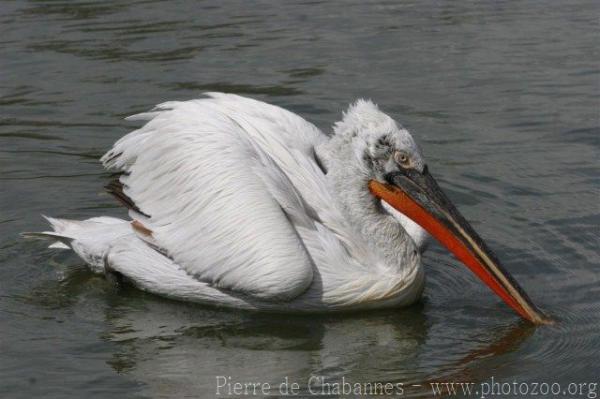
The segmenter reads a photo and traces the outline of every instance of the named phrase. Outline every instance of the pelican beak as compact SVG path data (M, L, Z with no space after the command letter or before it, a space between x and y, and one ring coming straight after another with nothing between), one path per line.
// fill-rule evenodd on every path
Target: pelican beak
M382 183L372 179L369 183L369 189L374 196L385 201L390 205L417 223L434 237L473 272L505 302L524 318L536 324L551 324L552 320L543 314L531 301L527 295L509 273L505 270L492 252L446 196L425 167L422 173L412 168L390 173L385 177L388 183Z

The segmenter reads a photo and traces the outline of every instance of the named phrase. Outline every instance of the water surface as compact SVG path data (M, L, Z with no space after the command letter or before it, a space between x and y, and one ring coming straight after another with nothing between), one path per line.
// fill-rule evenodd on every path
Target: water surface
M0 5L0 396L9 398L213 397L217 375L278 385L287 377L306 388L311 375L331 380L406 383L405 396L429 396L429 381L515 381L561 383L600 382L598 360L600 350L599 197L599 3L594 1L548 2L379 2L259 1L255 2L177 1L6 1ZM40 213L59 217L80 218L102 215L126 216L124 211L102 190L109 178L97 161L115 140L136 126L122 119L166 100L194 98L206 90L230 91L264 100L292 109L327 131L351 100L367 96L413 131L423 147L431 169L454 200L536 302L560 320L554 327L530 328L437 245L426 256L427 284L422 302L408 309L337 316L288 317L225 311L165 300L127 287L118 288L102 278L91 274L75 255L19 239L18 232L45 229Z

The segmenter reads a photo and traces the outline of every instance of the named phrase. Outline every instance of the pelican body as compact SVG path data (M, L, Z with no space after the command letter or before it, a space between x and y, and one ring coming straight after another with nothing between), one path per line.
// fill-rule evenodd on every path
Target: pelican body
M442 192L428 170L422 153L409 132L369 101L359 100L350 106L329 136L298 115L273 105L232 94L208 93L198 100L162 103L149 112L127 118L145 122L142 127L121 138L101 159L105 168L119 176L106 188L129 209L130 221L104 216L81 221L47 218L55 231L26 234L31 237L57 238L52 247L73 249L96 273L116 273L143 290L174 299L233 308L289 312L318 312L407 306L417 301L423 291L424 277L421 255L431 235L440 241L520 315L536 324L547 321Z

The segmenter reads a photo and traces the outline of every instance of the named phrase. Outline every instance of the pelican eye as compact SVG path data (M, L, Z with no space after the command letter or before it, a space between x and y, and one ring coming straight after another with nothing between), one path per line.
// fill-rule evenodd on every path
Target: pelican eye
M402 151L395 151L394 154L394 159L396 163L404 167L406 167L410 166L410 160L409 155Z

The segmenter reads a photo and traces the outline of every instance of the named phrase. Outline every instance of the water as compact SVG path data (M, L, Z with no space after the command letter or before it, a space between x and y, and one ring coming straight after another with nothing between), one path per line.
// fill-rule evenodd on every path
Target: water
M305 394L310 375L336 381L405 383L404 396L430 396L429 381L519 382L598 383L600 342L599 205L599 3L591 1L555 2L317 2L75 1L13 1L0 4L0 396L9 398L182 397L214 397L217 376L231 376L234 381L298 382ZM327 130L348 103L359 96L371 97L415 133L423 147L431 169L455 202L539 305L560 320L554 327L530 328L437 245L425 257L428 279L422 303L408 309L337 316L288 317L225 311L165 300L127 287L119 289L89 272L76 256L19 239L18 232L44 229L40 214L73 218L126 214L101 188L109 179L97 160L115 140L134 127L122 118L167 100L192 98L207 90L230 91L259 98L292 109Z

